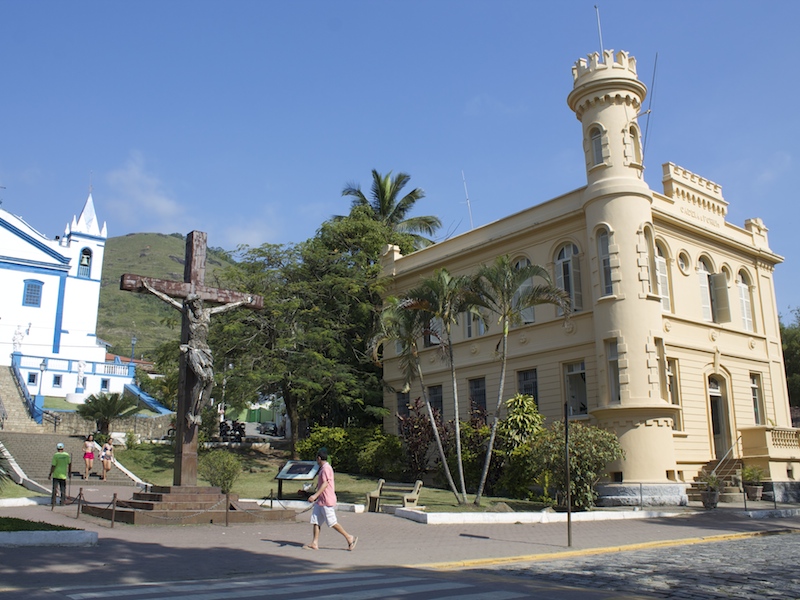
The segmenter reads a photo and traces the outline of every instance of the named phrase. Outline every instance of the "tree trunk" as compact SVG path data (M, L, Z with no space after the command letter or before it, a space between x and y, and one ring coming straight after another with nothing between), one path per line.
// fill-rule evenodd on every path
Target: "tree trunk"
M440 459L442 463L447 482L456 499L457 503L461 504L462 502L458 492L447 462L441 438L428 397L423 378L422 370L418 360L416 360L416 367L422 390L422 394L425 404L430 422L434 435Z
M494 446L496 438L496 434L499 421L499 414L502 404L504 389L507 360L507 347L509 323L505 318L503 325L503 330L500 379L497 401L492 421L490 436L479 485L474 502L475 506L480 506L480 504L488 474Z
M447 340L452 383L454 400L454 412L455 434L457 461L457 465L460 482L462 500L459 503L467 504L467 500L464 471L463 466L461 441L460 434L460 418L456 376L453 352L450 334L448 329L447 336Z
M290 431L290 456L294 461L298 458L296 450L297 438L299 423L298 400L289 386L284 381L283 390L283 395Z

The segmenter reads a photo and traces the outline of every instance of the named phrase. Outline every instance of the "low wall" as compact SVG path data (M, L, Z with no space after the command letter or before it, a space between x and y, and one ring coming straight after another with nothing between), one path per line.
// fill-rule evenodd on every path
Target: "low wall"
M166 435L174 419L174 414L156 416L136 416L112 420L111 431L116 432L123 432L132 431L138 435L140 439L160 439ZM83 418L75 412L50 411L60 417L62 421L55 427L55 432L65 435L74 436L85 436L96 431L96 423Z

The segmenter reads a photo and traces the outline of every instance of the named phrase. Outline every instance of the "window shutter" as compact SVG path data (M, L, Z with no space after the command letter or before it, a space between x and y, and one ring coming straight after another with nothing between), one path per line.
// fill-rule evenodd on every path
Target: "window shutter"
M658 293L661 297L662 309L666 312L671 311L671 304L669 288L669 280L666 259L660 256L656 256L655 260L658 288Z
M749 286L743 282L739 282L738 285L739 292L740 308L742 315L742 322L743 326L746 331L753 331L753 325L751 301Z
M571 268L572 290L572 307L573 311L578 311L582 309L581 275L580 272L580 262L577 255L573 254L570 260Z
M731 321L731 314L727 283L727 276L723 273L717 273L709 276L714 309L714 321L718 323L727 323Z
M709 273L703 269L698 271L702 312L703 319L707 321L712 321L711 302L711 298L709 286Z

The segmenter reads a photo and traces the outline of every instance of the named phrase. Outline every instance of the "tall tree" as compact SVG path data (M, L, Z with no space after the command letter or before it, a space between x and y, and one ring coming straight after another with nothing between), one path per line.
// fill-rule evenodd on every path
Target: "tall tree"
M480 480L474 503L479 506L486 482L497 432L500 410L503 402L508 350L508 338L510 326L521 321L522 312L531 307L543 304L553 304L562 309L565 317L569 314L569 294L553 284L546 269L538 265L515 265L507 254L496 258L492 265L481 265L476 278L476 291L483 299L483 305L496 315L502 334L499 342L501 362L497 400L492 420L490 436ZM542 280L534 285L534 279Z
M225 274L227 283L264 297L265 309L248 315L223 315L214 329L215 354L221 362L235 364L234 376L228 379L228 392L253 398L261 394L275 393L283 397L291 427L293 446L300 420L333 426L376 424L384 416L379 371L372 361L368 346L381 307L380 253L386 244L397 244L406 252L413 247L409 236L397 233L373 219L369 209L358 206L349 216L325 222L314 237L294 247L267 245L256 248L241 248L241 261Z
M440 349L450 368L454 408L454 422L457 465L463 504L467 502L460 433L460 416L456 374L452 341L452 326L457 324L460 314L464 312L468 313L467 318L481 317L479 309L483 301L481 297L474 292L472 281L468 276L453 276L445 268L436 270L432 276L423 280L420 286L408 292L405 297L404 306L409 310L420 310L431 316L425 333L430 339L438 337Z
M458 503L462 503L448 465L441 437L425 385L419 354L418 341L423 335L432 315L420 310L406 310L402 301L394 297L386 299L386 304L381 314L379 333L374 337L371 346L375 360L378 361L380 350L386 343L397 342L400 348L399 363L404 376L404 384L409 387L414 379L418 379L422 396L437 448L438 454L449 486Z
M425 197L424 191L417 187L400 198L401 191L410 179L410 175L400 172L393 179L391 170L387 175L382 175L373 168L372 175L371 199L367 198L361 190L360 186L354 183L348 183L342 191L342 196L352 197L352 207L363 206L370 208L375 219L397 232L409 234L413 238L415 247L420 248L430 246L433 242L430 238L441 225L440 218L433 216L407 217L416 203Z

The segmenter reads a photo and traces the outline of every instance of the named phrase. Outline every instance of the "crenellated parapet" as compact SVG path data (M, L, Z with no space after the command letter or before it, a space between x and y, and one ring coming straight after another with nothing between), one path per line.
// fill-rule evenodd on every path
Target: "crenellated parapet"
M725 218L728 203L723 199L721 186L672 163L664 163L663 168L663 178L664 194L668 197L686 202L694 207L717 217Z
M646 86L638 80L636 68L636 59L624 51L604 50L602 62L599 53L590 54L587 58L579 59L572 68L574 87L567 100L570 107L575 112L578 119L582 120L584 114L595 107L612 104L632 106L638 113L647 91Z
M599 53L595 53L589 54L587 58L580 58L572 68L573 77L575 85L579 85L581 79L587 77L593 78L602 77L612 77L627 76L634 79L638 79L636 68L636 59L627 52L623 51L603 50L603 56L604 60L601 62Z

